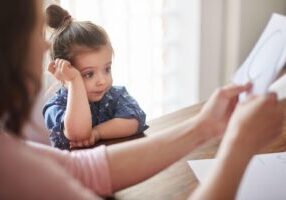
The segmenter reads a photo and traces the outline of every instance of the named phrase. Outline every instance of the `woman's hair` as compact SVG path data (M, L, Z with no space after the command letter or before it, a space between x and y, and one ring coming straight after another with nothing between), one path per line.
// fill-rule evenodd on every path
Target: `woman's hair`
M68 12L60 7L56 5L50 5L46 10L46 14L47 22L48 26L54 29L51 39L51 59L53 60L58 58L62 59L66 59L72 63L75 55L82 51L89 50L100 50L101 47L107 45L111 46L108 36L104 30L104 29L90 22L86 21L74 21Z
M4 129L13 134L17 135L21 135L21 130L24 124L28 119L35 99L34 97L40 87L40 81L34 76L32 70L31 72L32 67L27 66L31 34L35 26L37 14L36 13L36 0L11 0L7 1L2 1L0 16L1 37L0 38L0 88L1 92L0 105L0 128ZM26 82L31 82L36 88L35 94L31 94L31 90Z

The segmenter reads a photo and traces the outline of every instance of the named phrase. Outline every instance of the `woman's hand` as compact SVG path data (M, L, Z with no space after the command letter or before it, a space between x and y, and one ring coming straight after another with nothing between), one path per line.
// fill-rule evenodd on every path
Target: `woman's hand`
M252 157L255 154L263 147L270 143L273 139L281 133L283 116L283 109L280 107L275 94L270 94L263 96L251 97L246 101L237 105L230 119L224 136L220 146L212 169L208 177L192 195L192 199L235 199L236 193L246 168Z
M251 88L251 83L248 83L244 85L228 85L217 90L213 94L204 106L198 116L199 120L203 121L203 126L210 131L206 131L209 135L206 135L206 140L215 136L220 136L224 133L227 126L229 120L235 108L238 101L238 97L240 93L244 92L248 92Z
M71 81L75 79L75 78L80 76L80 74L78 70L70 64L70 62L66 60L62 59L56 59L56 60L50 63L48 67L48 71L52 73L57 80L70 82Z
M247 101L238 105L233 114L229 123L223 143L227 146L235 149L241 151L246 151L251 155L258 152L262 148L268 144L282 132L283 114L283 108L279 104L277 100L277 96L273 93L262 96L250 97Z
M84 148L89 147L93 145L98 141L100 140L100 136L98 130L97 132L96 128L93 128L91 134L90 138L82 141L70 141L70 148Z

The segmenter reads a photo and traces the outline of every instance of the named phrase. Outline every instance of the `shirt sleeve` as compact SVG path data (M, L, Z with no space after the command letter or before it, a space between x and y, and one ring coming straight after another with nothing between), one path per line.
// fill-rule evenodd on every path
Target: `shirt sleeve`
M102 159L106 159L104 156L104 148L98 149L95 155L88 157L84 156L79 160L86 160L84 161L79 161L68 153L46 145L31 143L24 143L22 139L7 135L0 134L0 158L1 162L0 167L0 183L1 187L0 192L0 199L45 199L60 200L64 199L73 200L97 200L102 199L99 194L107 193L110 182L109 177L103 176L110 172L105 172L106 168L99 163L106 163L106 161L102 161ZM85 185L91 185L73 175L76 173L79 174L92 175L90 176L95 179L89 182L99 182L89 187ZM84 163L91 163L79 169L77 164L72 167L67 165L77 161ZM95 176L91 174L97 174L101 172L102 171L104 175ZM98 170L99 166L102 167L100 172L92 172L94 170ZM105 179L106 186L101 184L104 182L99 179ZM95 188L91 187L95 185L101 185ZM98 166L94 169L91 165Z
M59 150L48 146L32 142L27 142L28 145L35 151L45 157L46 156L52 159L62 166L69 173L75 178L81 182L83 186L91 190L97 194L101 196L108 196L112 195L112 190L111 179L109 169L109 165L107 157L106 147L104 145L91 149L79 150L71 152Z
M63 133L64 127L64 119L66 111L67 99L67 92L63 89L62 89L57 92L55 96L53 97L44 105L43 110L44 122L50 133L50 140L53 146L57 147L61 149L68 149L69 145L69 141L65 136Z
M138 128L137 133L140 133L146 130L148 127L146 124L146 115L142 109L139 106L137 102L133 97L129 95L125 87L123 87L119 90L119 94L118 99L116 105L114 117L120 118L124 118L128 119L133 118L137 119L139 123L139 127Z

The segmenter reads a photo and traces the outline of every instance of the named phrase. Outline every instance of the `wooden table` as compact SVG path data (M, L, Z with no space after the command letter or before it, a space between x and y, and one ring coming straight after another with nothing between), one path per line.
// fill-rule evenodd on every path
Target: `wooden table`
M198 184L198 182L194 174L186 161L193 159L200 159L213 158L217 150L220 141L211 141L203 147L197 149L186 156L158 174L151 178L141 183L123 190L116 193L114 198L118 200L163 200L185 200ZM146 133L148 135L155 134L159 131L172 126L179 122L191 117L198 113L202 106L202 104L192 106L167 115L149 122L150 127ZM283 134L278 138L268 147L264 149L261 153L276 152L286 151L286 123L284 123ZM286 109L286 103L283 103L284 107Z

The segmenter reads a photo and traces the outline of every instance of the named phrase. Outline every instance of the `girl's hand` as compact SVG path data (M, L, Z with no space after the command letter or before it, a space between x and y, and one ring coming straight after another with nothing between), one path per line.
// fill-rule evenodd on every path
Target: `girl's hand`
M56 60L50 63L48 67L48 71L52 73L55 77L58 80L62 81L66 81L68 82L73 80L78 76L80 76L80 74L78 70L70 64L70 62L66 60L62 59L56 59Z
M283 108L279 104L277 100L277 96L273 93L263 96L251 97L248 101L238 105L229 123L225 137L223 142L227 146L235 150L246 151L251 155L258 152L263 147L270 143L272 140L282 133L283 115Z
M227 126L229 120L235 108L238 101L238 96L240 93L250 91L251 87L252 87L251 82L244 85L228 85L217 90L214 93L207 102L197 117L203 122L203 126L209 130L205 132L209 133L205 136L207 140L215 136L220 136L224 133Z
M89 147L93 145L98 141L100 140L100 136L98 131L94 128L93 127L90 138L86 140L80 141L70 141L70 148L82 148Z

